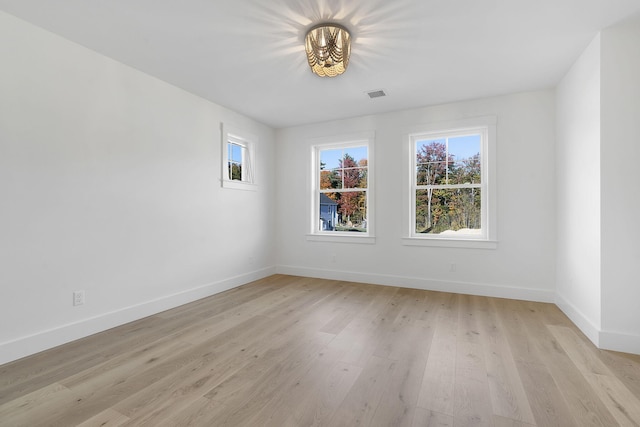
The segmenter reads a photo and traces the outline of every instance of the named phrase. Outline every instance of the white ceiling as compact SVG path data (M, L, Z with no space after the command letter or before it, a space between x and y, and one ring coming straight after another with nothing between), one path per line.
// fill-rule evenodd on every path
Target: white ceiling
M502 94L554 87L598 31L640 11L640 0L210 0L0 0L0 9L207 99L277 128ZM312 74L307 64L302 41L308 27L323 21L339 22L351 30L353 41L349 68L344 75L333 78L321 78ZM383 88L389 96L370 100L366 92Z

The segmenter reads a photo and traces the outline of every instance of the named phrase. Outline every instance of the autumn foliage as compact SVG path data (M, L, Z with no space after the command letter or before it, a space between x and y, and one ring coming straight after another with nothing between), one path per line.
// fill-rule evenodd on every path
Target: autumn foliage
M357 162L350 154L345 153L342 159L340 159L337 169L325 170L321 163L320 180L320 186L321 190L335 189L337 191L331 192L325 192L326 196L337 202L338 206L339 222L340 226L348 229L355 228L366 229L367 207L367 199L368 163L366 159L362 159Z
M481 229L481 165L479 153L463 159L456 159L454 154L447 153L446 144L435 139L419 146L416 153L416 183L419 187L416 191L416 233L440 233L447 230L474 229Z

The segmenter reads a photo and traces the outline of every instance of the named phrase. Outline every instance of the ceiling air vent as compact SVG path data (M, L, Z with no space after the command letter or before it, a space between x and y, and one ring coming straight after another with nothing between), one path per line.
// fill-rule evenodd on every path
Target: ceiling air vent
M367 92L368 96L372 99L374 98L385 97L386 95L385 91L381 89L382 90L375 90Z

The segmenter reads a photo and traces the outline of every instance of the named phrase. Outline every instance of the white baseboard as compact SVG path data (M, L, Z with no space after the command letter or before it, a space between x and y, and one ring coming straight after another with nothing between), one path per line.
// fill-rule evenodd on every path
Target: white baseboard
M598 327L579 310L560 295L556 297L556 304L579 329L592 341L594 345L600 349L636 354L640 355L640 335L635 335L624 333L603 330Z
M640 354L640 336L601 330L579 310L554 291L465 282L443 281L411 277L332 270L319 269L284 265L280 265L276 267L277 274L284 274L333 280L339 280L418 289L503 298L540 302L555 303L567 316L597 347L602 349L635 354Z
M367 283L390 286L399 286L409 288L542 302L554 302L585 335L599 348L629 353L640 354L640 336L608 331L601 331L575 307L552 291L453 281L440 281L411 277L317 269L289 266L277 266L255 271L152 300L143 303L57 327L11 341L0 344L0 364L4 364L57 346L191 302L267 277L275 273L309 277Z
M636 335L607 331L600 331L600 349L609 350L640 355L640 335Z
M578 309L561 295L556 295L556 299L555 303L566 316L581 330L588 339L592 341L595 346L600 348L600 328L589 319Z
M160 297L146 302L99 315L76 322L59 326L7 342L0 343L0 364L4 364L69 342L164 311L188 303L216 294L271 275L275 273L275 267L269 267L176 293Z
M278 265L276 269L276 273L334 280L368 283L389 286L396 286L415 289L438 291L483 296L553 303L555 299L555 292L550 290L533 289L476 283L451 281L441 281L412 277L353 272L310 268L282 265Z

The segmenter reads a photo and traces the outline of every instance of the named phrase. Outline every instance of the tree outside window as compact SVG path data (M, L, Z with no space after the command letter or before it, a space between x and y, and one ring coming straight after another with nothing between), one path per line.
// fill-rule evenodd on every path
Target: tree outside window
M414 222L414 233L435 235L446 234L457 234L476 235L481 234L483 221L482 215L483 191L481 154L483 141L483 133L477 133L430 136L414 138L414 171L413 190L415 198Z
M324 148L318 150L319 194L320 201L319 206L320 210L319 231L356 232L367 232L368 188L368 146L358 146L335 148Z
M247 149L238 143L228 142L228 147L227 151L228 155L228 179L242 181L243 179L243 162L247 155L243 152Z

